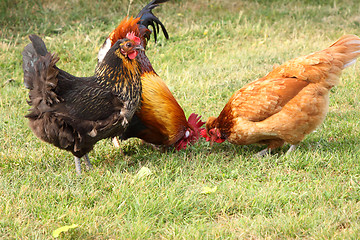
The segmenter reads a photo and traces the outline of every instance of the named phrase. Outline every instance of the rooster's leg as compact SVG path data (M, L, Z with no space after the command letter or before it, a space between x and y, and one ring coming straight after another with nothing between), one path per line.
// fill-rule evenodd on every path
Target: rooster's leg
M125 155L123 151L120 147L121 147L120 144L119 138L117 137L113 137L112 140L112 142L115 148L119 148L120 150L120 155L124 156Z
M117 137L113 137L115 138L112 138L112 142L113 144L116 148L120 148L120 143L118 138Z
M74 158L75 162L75 166L77 174L80 175L81 175L81 159L75 156Z
M143 140L141 140L141 145L150 147L151 148L153 149L151 150L165 152L165 149L161 149L161 148L156 146L156 145L149 143Z
M286 155L292 152L296 149L297 145L291 145L289 149L288 150L285 155Z
M84 157L85 161L85 164L87 168L87 170L92 170L93 168L92 164L91 163L87 154L86 153Z

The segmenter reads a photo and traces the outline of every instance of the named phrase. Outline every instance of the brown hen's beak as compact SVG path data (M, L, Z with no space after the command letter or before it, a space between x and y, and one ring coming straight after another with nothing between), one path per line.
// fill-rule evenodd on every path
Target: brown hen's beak
M210 140L210 146L212 149L213 146L213 142L214 144L215 138L214 140L215 137L211 135Z
M135 50L141 51L145 51L144 47L142 45L138 45L133 48Z

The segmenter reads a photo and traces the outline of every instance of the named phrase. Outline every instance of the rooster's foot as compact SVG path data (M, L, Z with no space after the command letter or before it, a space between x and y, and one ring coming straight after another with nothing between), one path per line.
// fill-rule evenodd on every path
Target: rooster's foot
M84 157L85 161L85 164L87 168L87 170L93 170L93 167L87 154L86 153Z
M113 144L116 148L120 148L120 142L118 138L117 137L113 137L115 138L112 138L112 142Z

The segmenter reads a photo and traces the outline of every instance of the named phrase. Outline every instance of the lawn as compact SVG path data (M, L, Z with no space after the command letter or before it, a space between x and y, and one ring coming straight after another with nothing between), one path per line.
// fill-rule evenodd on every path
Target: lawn
M97 0L90 3L83 0L1 0L0 5L0 227L0 239L53 239L53 231L59 227L76 224L75 228L60 234L60 239L357 239L360 234L360 103L360 64L356 64L343 72L340 85L331 91L329 112L325 122L302 142L295 152L285 156L286 146L274 155L259 159L253 156L262 146L234 146L227 142L210 147L203 139L183 152L160 152L141 144L139 140L133 139L120 143L125 155L108 140L100 141L89 155L94 167L93 171L84 172L81 177L76 175L72 155L38 140L28 127L25 116L29 107L26 102L28 92L23 85L21 52L29 40L27 36L32 33L40 35L51 52L57 52L60 58L59 67L77 76L90 76L94 73L97 53L105 38L128 13L135 15L147 3L143 0ZM170 40L161 36L156 45L152 40L148 47L147 54L155 70L164 80L188 116L193 112L201 114L204 120L211 116L217 116L234 91L269 72L274 66L292 58L326 48L344 34L360 34L360 1L345 1L308 0L304 1L172 0L153 11L168 28ZM144 176L140 174L145 167L151 172Z

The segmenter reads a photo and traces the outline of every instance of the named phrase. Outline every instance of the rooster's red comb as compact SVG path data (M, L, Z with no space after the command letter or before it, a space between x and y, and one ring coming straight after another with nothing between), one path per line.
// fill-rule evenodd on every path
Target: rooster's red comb
M140 45L141 41L139 37L136 36L135 32L131 31L133 32L128 32L126 36L126 38L127 38L135 42L136 45Z
M188 121L189 125L193 126L195 129L199 131L201 126L202 126L206 123L205 122L201 121L201 116L197 114L193 113L189 116Z
M138 25L139 20L140 22L140 18L136 18L130 17L131 18L125 17L115 29L110 33L109 38L111 41L111 45L112 47L115 43L117 41L126 37L127 34L131 32L134 32L135 36L140 36L140 31Z
M201 120L201 116L197 114L193 113L189 116L188 121L188 123L190 127L192 127L194 132L192 137L193 141L197 141L199 139L200 135L201 132L203 128L200 128L206 123L202 121Z

